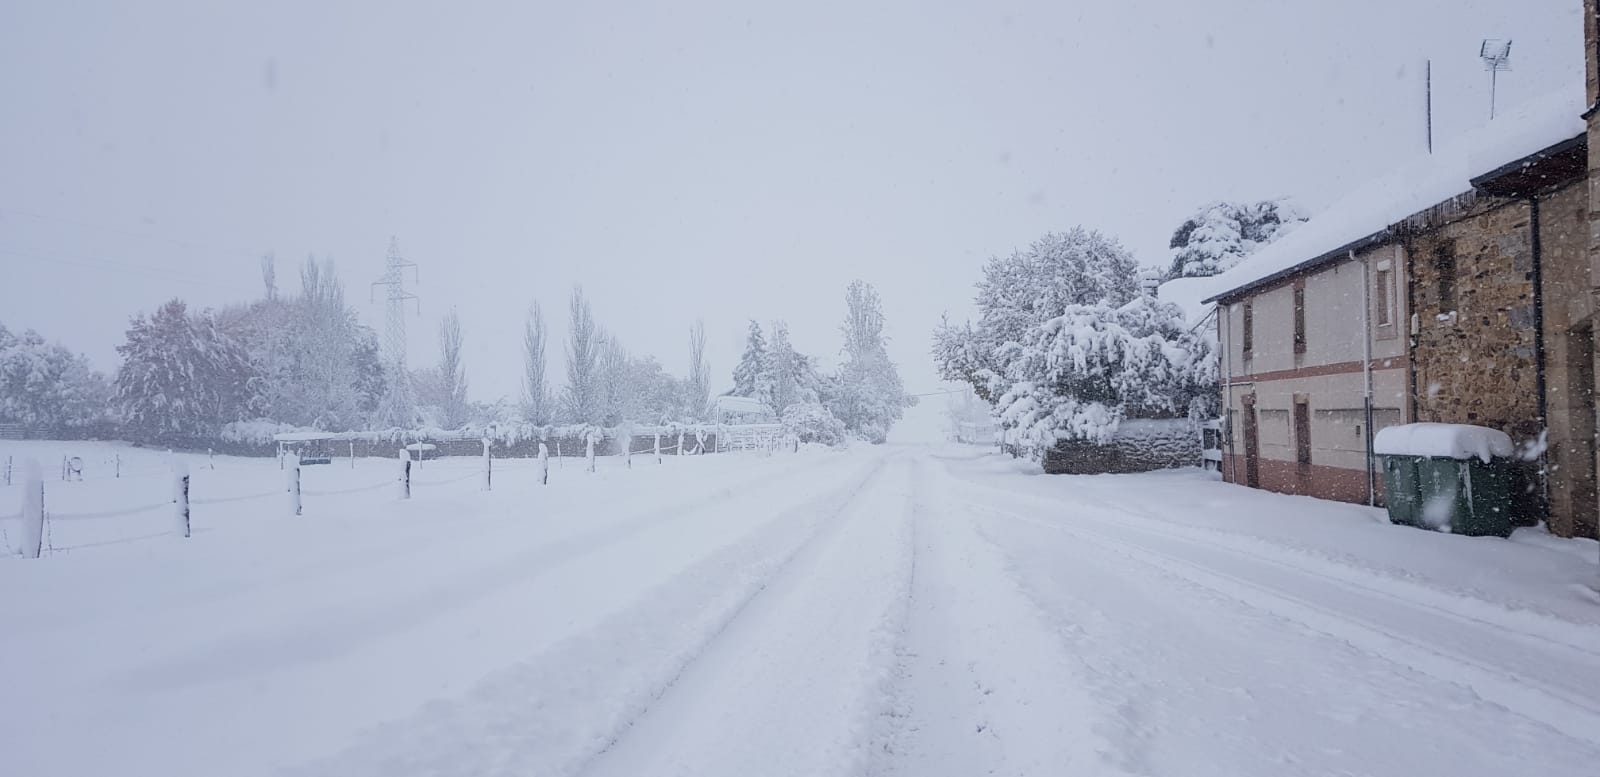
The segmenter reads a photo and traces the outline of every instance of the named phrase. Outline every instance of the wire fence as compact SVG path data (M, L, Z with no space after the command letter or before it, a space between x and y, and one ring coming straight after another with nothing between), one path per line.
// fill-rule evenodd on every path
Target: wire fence
M559 457L498 459L491 456L438 458L427 461L371 458L351 461L350 468L304 465L291 456L283 471L254 462L206 457L191 471L197 457L173 458L169 463L128 462L115 455L75 461L64 456L59 474L46 471L35 484L25 483L11 456L3 462L5 478L0 483L0 506L23 505L20 510L0 512L0 556L25 557L51 556L87 548L149 540L169 536L189 536L190 509L240 505L266 500L281 500L279 505L242 515L301 515L305 499L324 500L390 489L402 500L473 480L482 481L481 491L491 491L497 475L548 486L551 470L561 466ZM598 460L609 461L608 469L633 466L633 458L645 461L690 454L674 442L656 449L606 456L566 456L584 462L580 471L593 471ZM747 439L724 438L722 452L789 450L788 442L771 434ZM308 472L317 480L350 478L353 472L364 472L376 479L353 486L303 488ZM195 514L216 527L219 514L202 509ZM31 508L27 493L33 487L42 498ZM211 495L190 498L191 484ZM279 485L263 491L260 482L278 479ZM151 492L159 489L168 492L162 499L152 499ZM422 472L449 476L422 478ZM333 510L356 506L340 504ZM373 471L388 468L384 475Z

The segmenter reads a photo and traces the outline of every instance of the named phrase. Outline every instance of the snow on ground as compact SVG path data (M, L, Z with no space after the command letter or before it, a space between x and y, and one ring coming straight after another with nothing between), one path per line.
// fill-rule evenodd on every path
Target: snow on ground
M1377 510L1239 489L1195 472L1054 478L975 448L860 447L847 452L711 456L605 465L591 476L572 458L541 488L527 462L497 462L495 490L481 492L474 458L423 463L414 500L394 498L394 462L374 460L306 468L306 515L287 515L276 461L191 457L196 493L269 496L197 505L194 538L158 535L171 514L69 519L64 515L163 497L167 454L90 446L150 468L148 478L59 484L57 552L40 560L0 559L1 752L17 774L572 775L1060 774L1111 775L1592 775L1600 761L1600 604L1596 545L1522 529L1511 540L1457 537L1386 525ZM59 460L61 444L26 443L30 455ZM0 516L15 509L17 490L0 487Z

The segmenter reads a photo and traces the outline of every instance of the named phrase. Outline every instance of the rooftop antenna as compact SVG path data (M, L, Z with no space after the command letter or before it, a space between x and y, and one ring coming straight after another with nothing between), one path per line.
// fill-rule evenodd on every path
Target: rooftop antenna
M1490 117L1491 121L1495 116L1496 86L1498 72L1510 69L1509 54L1513 42L1509 39L1484 39L1480 46L1480 57L1484 63L1485 70L1489 71L1491 84Z

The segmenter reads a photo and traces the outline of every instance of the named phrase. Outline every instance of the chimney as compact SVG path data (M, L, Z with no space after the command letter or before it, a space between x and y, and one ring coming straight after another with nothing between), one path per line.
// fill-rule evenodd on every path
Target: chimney
M1162 281L1162 273L1156 269L1146 268L1139 273L1139 285L1143 295L1150 298L1158 298L1158 289Z

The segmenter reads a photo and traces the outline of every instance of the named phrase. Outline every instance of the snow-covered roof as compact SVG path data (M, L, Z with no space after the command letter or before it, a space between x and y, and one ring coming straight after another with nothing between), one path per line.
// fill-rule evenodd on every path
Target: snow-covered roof
M1387 427L1378 431L1373 442L1374 453L1382 455L1441 457L1461 460L1476 457L1487 463L1493 457L1510 457L1514 449L1510 437L1502 431L1473 425L1434 423L1423 422Z
M1473 178L1585 133L1583 93L1580 89L1553 93L1531 101L1437 149L1436 153L1419 157L1387 174L1357 187L1320 214L1224 273L1204 279L1210 289L1202 297L1207 302L1269 281L1384 238L1388 227L1473 189Z
M757 399L749 397L733 396L720 396L715 399L715 406L718 411L729 413L752 414L765 414L769 412L766 406Z
M1157 289L1157 299L1175 304L1184 311L1186 321L1191 326L1197 325L1209 315L1213 307L1211 303L1205 301L1213 288L1210 277L1182 277L1165 281Z

